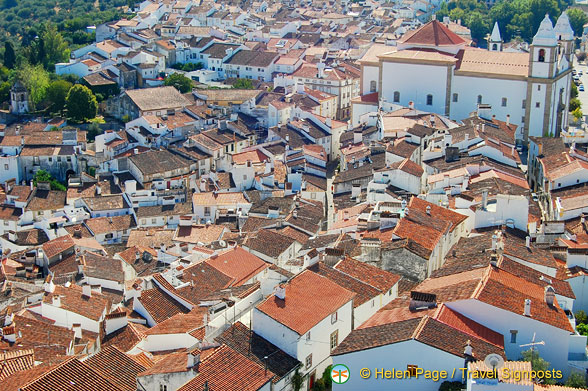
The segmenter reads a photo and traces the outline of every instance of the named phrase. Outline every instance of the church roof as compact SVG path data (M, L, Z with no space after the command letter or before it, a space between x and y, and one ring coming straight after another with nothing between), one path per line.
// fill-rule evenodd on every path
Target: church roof
M453 32L443 24L437 20L433 20L413 32L406 33L399 41L402 43L407 44L439 46L448 46L464 44L467 42L463 38Z
M498 24L498 22L495 22L490 39L491 42L502 42L502 40Z
M567 12L563 12L558 19L554 29L556 35L559 40L565 40L569 41L574 39L574 32L572 28L568 17Z
M533 39L532 44L539 46L558 46L557 38L551 21L547 13L545 17L542 21L536 34Z

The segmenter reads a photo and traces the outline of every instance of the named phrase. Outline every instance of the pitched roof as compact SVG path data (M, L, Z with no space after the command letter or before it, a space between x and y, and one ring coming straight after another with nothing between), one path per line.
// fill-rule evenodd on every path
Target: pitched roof
M190 103L174 86L163 86L161 87L139 89L134 89L125 91L126 95L134 102L141 111L149 111L173 108L182 108L188 106Z
M118 231L124 231L129 230L136 227L135 219L134 219L133 215L120 215L122 216L104 217L98 217L89 219L85 221L86 226L92 231L94 235L103 234Z
M137 387L136 380L137 374L147 369L114 346L109 347L104 348L98 353L92 356L84 362L89 367L102 375L116 385L122 390L129 391L135 391Z
M179 313L188 313L189 309L185 307L167 293L157 285L156 287L151 289L142 291L141 296L137 298L150 315L151 315L156 323L162 322Z
M54 296L59 295L62 309L68 311L73 312L87 318L97 321L106 313L110 310L111 302L105 295L93 291L90 297L82 295L82 287L75 285L71 285L70 287L56 286L53 293L44 293L43 302L51 305Z
M268 264L261 259L242 248L238 246L234 248L221 253L219 255L208 258L205 262L218 270L224 274L233 278L232 286L237 286L242 285L268 267Z
M57 389L61 391L86 391L90 390L111 391L122 391L119 387L77 359L73 358L64 362L25 385L21 387L21 391L49 391Z
M401 43L411 45L417 45L448 46L458 45L467 43L464 39L458 35L454 33L446 26L437 20L433 20L413 32L406 33L399 41Z
M274 373L276 376L272 382L276 382L299 366L300 362L296 358L292 357L268 341L249 329L242 322L236 322L215 339L218 343L224 344L260 365L265 367L267 365L268 370Z
M226 345L222 345L211 354L203 359L198 368L198 375L183 386L178 389L178 391L201 391L206 383L211 390L235 391L257 391L271 380L274 375L271 371L267 370L263 366L241 354L235 351Z
M32 349L17 350L19 351L1 352L0 355L0 381L1 381L16 372L26 370L34 367L35 358L34 357L34 350Z
M295 277L285 285L285 300L279 299L273 294L260 303L256 308L268 316L299 334L303 335L322 320L329 316L354 298L355 294L324 277L307 269Z
M42 247L45 254L47 258L51 258L69 249L73 248L75 244L73 238L68 234L49 241L44 243Z
M130 156L129 158L136 167L140 170L143 175L161 174L175 170L189 168L192 163L188 160L170 152L166 149L162 150L154 150Z
M363 262L359 261L349 257L347 257L335 264L334 268L376 288L385 293L389 290L402 278L398 275Z
M274 231L266 229L260 229L260 230L249 236L243 245L250 249L273 258L276 258L286 251L296 240L296 239L286 236Z

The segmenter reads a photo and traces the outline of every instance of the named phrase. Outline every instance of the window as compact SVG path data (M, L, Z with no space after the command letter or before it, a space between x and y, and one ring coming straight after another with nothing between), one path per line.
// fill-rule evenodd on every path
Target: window
M306 340L309 341L310 341L311 337L311 335L310 331L308 332L307 332L306 336Z
M393 102L397 103L400 102L400 93L399 91L395 91L393 95Z
M310 369L312 365L312 354L309 354L306 358L305 363L305 367L306 369Z
M8 164L4 164L4 168L5 170L9 170L9 165Z
M418 366L416 365L409 365L411 364L407 365L407 370L408 372L411 377L415 377L417 373Z
M331 351L335 349L338 345L338 330L337 330L330 334L330 347Z
M370 92L376 92L377 86L377 82L374 80L373 79L370 83Z
M331 314L331 324L334 324L337 320L338 319L337 312L333 312L335 313Z
M152 224L156 224L157 223L157 219L156 218L152 218L151 221Z
M210 207L205 207L204 210L204 215L206 216L210 216L211 212L211 211Z
M535 107L538 108L540 107L540 102L536 102L536 103Z
M145 225L146 223L146 219L142 219L141 221L142 225Z
M167 385L160 384L160 391L167 391Z
M428 94L426 98L427 105L432 105L433 103L433 96L430 94Z
M502 100L502 107L506 107L507 105L507 98L503 97Z
M51 163L53 159L51 158L53 157L48 157L48 162L50 162Z
M510 333L511 337L510 339L510 343L516 343L518 330L511 330Z
M453 93L453 96L452 101L454 102L458 102L458 95L457 93Z
M540 49L538 55L538 61L541 62L545 62L545 49Z
M541 85L538 85L537 88L538 91L542 90L541 89Z
M525 117L523 116L521 120L521 123L525 123Z
M478 95L477 98L477 103L480 104L482 103L482 95Z
M375 300L372 299L371 304L372 309L375 305Z
M522 100L522 108L525 109L526 107L526 100Z
M492 50L495 51L499 50L498 49L498 47L496 43L495 42L492 46Z

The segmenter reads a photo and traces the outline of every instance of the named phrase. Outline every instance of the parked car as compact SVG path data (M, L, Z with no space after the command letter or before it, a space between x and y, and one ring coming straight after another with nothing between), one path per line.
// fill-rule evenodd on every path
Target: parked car
M537 202L539 201L538 197L536 193L531 193L532 199L533 201Z
M584 91L584 87L583 84L580 84L578 90L583 92Z

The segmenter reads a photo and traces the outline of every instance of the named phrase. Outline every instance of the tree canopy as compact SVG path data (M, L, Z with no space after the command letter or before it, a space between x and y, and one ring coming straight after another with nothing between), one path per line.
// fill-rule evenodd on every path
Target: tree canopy
M41 169L34 174L33 181L34 186L37 186L38 181L39 182L49 182L52 190L67 191L66 187L54 178L46 171Z
M67 95L73 84L65 80L56 80L51 82L47 88L46 93L46 99L49 104L48 111L55 113L62 111L65 107Z
M48 88L50 80L48 72L40 65L32 65L26 64L18 69L17 69L15 78L22 82L29 92L31 103L35 106L41 102L45 97L47 88Z
M254 87L252 81L248 79L238 79L233 83L232 87L235 89L254 89Z
M173 73L166 78L164 82L165 86L172 86L182 93L186 93L191 91L193 84L191 79L179 73Z
M437 14L438 19L448 16L453 20L461 19L462 23L470 29L472 38L477 41L479 45L483 45L486 37L490 32L495 22L498 22L503 40L509 41L517 36L529 42L533 37L545 15L549 14L553 24L570 2L567 0L501 0L489 8L485 2L476 0L452 0L447 3L443 3ZM581 23L581 18L575 10L569 18L572 25ZM576 35L581 35L582 31L575 31Z
M72 87L69 91L66 98L66 106L68 113L68 117L78 122L83 122L96 117L98 106L96 98L90 89L83 85L77 84Z

